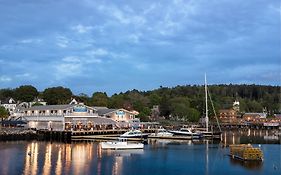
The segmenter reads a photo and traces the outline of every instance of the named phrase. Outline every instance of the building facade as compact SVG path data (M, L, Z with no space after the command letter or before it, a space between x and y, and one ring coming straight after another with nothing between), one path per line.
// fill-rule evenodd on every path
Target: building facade
M9 98L3 101L0 101L0 105L4 107L9 113L11 115L15 112L17 105L16 101L12 98Z
M39 106L35 106L28 108L22 108L19 115L27 121L27 128L41 129L52 130L85 130L98 129L115 128L121 126L120 124L127 123L135 118L135 114L131 112L124 109L116 109L100 108L90 107L83 104L69 104L67 105L53 105Z
M230 109L222 109L224 110L219 110L219 117L221 122L226 123L237 123L238 119L237 118L237 114L236 110Z

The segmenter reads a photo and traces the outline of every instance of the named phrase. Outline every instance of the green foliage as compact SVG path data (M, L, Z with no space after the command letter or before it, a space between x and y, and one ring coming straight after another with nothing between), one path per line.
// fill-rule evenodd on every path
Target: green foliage
M4 100L8 98L15 98L15 93L13 89L1 89L0 92L0 100Z
M69 103L72 96L72 93L70 89L59 86L60 87L54 87L45 89L43 92L43 97L44 99L48 104L49 105L66 104Z
M187 98L183 97L176 97L172 99L171 98L169 103L171 104L170 108L172 116L181 118L185 119L187 115L190 104Z
M143 122L145 122L149 121L149 117L151 113L151 112L150 108L146 107L145 107L140 111L138 112L140 112L138 116L136 117L141 118L139 119Z
M110 98L109 105L108 104L109 108L122 108L123 108L123 107L125 103L124 95L122 93L118 95L116 94L115 94Z
M30 85L23 85L25 86L21 86L15 89L15 94L16 100L18 100L24 102L29 102L33 101L35 97L37 97L39 93L38 92L36 88Z
M186 116L188 121L193 122L198 122L200 117L200 112L197 110L193 108L188 108L187 115L188 116Z
M44 105L38 102L35 103L31 106L41 106Z
M7 118L9 115L8 111L2 106L0 106L0 118Z
M74 98L80 102L83 102L84 104L89 106L93 106L91 100L88 96L87 94L81 93L77 96L73 96L73 98Z
M171 88L159 86L160 88L150 91L144 92L136 90L135 89L124 93L115 94L110 97L108 97L106 93L98 92L93 93L92 97L89 97L85 94L80 94L74 97L79 101L81 101L90 106L106 106L110 108L124 108L128 110L136 110L140 112L139 116L143 121L147 121L150 114L150 110L153 105L159 105L160 113L161 116L165 116L166 118L173 117L184 119L190 121L197 121L199 117L205 114L205 99L204 86L195 85L193 86L188 85L186 86L178 86ZM281 113L281 105L280 86L241 85L231 85L210 85L208 88L211 94L216 111L219 109L224 109L231 108L234 100L238 100L240 103L240 112L262 112L264 107L270 115L277 113ZM32 86L21 86L15 89L0 89L0 100L4 100L11 97L17 100L26 101L31 101L37 96L41 97L49 104L65 104L69 103L73 93L68 88L58 87L47 88L42 92L38 94L37 90ZM214 116L211 104L208 104L210 117Z
M91 100L91 104L94 106L102 106L107 107L109 102L109 99L106 93L104 92L96 92L94 93L93 94Z

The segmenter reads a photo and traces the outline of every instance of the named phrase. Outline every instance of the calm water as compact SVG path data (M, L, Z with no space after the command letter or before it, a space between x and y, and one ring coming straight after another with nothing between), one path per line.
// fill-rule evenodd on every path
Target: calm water
M184 142L164 141L160 141L153 140L145 146L144 150L120 151L109 151L101 150L98 142L79 143L65 144L61 143L39 142L38 141L30 142L23 141L19 142L0 142L0 175L23 174L118 174L211 174L233 174L237 175L260 174L281 174L281 150L280 139L260 132L254 133L246 131L241 131L237 133L231 132L224 133L222 143L200 142L194 142L188 141ZM228 157L229 148L224 146L232 142L236 143L249 142L254 143L254 146L260 146L264 153L264 162L258 163L235 161ZM255 144L255 142L261 142L261 144ZM250 139L246 136L250 135Z

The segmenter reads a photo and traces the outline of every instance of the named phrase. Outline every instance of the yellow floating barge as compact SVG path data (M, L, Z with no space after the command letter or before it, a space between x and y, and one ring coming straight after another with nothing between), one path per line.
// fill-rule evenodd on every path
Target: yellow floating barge
M261 149L259 148L255 148L250 144L237 144L233 145L230 145L230 156L235 159L240 159L246 161L263 161L263 154Z

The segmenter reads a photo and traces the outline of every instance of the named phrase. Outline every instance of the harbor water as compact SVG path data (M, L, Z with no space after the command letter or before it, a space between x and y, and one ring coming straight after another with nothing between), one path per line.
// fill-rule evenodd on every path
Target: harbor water
M151 140L145 146L143 150L102 150L100 146L99 142L76 142L68 144L57 142L31 141L20 141L0 142L0 175L25 174L98 174L117 174L155 174L205 174L229 174L241 175L258 174L281 174L281 151L280 138L272 135L266 131L245 131L235 132L229 131L222 133L222 142L202 141L182 141L160 140ZM264 162L245 162L238 160L234 160L229 157L229 149L228 145L234 143L252 143L253 147L260 147L264 154Z

